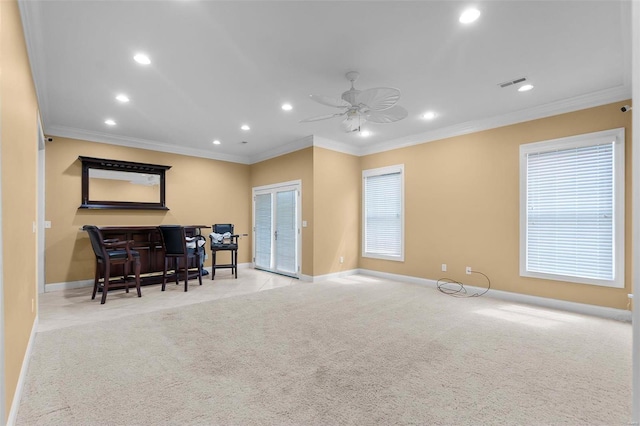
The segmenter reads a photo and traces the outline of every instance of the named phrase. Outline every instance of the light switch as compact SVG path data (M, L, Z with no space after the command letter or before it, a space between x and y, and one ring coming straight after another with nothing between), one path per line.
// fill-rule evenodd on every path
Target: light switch
M302 227L307 227L307 221L302 221Z
M44 224L44 228L49 229L51 228L51 221L45 221Z

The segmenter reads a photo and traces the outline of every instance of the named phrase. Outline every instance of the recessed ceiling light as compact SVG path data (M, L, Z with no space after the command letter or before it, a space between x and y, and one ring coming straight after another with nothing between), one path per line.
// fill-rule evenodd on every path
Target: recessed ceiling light
M215 145L219 145L222 143L218 140L214 140L213 143Z
M116 125L116 122L115 121L111 119L106 119L104 123L108 125L112 126Z
M123 103L126 103L130 101L130 100L127 95L121 94L120 94L116 96L116 98L117 100Z
M474 8L470 8L463 11L459 18L459 22L465 24L471 23L478 19L480 15L480 11Z
M360 136L365 137L369 137L371 134L371 132L366 130L364 130L359 132Z
M241 129L245 131L246 131L250 130L250 126L249 126L245 124L241 126Z
M286 103L281 106L282 110L287 111L291 111L293 107L292 106L291 104L287 103Z
M134 60L139 63L144 65L148 65L151 63L150 59L147 55L142 53L139 53L134 56Z
M430 120L434 119L436 117L436 113L432 111L427 111L429 112L424 113L422 117L423 119Z
M532 90L534 87L534 86L530 84L527 84L520 86L518 89L519 92L523 92Z

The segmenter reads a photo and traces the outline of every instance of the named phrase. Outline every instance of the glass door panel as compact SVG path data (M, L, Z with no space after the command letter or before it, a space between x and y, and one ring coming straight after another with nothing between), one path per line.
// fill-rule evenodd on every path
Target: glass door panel
M255 195L255 205L254 209L255 225L255 267L263 269L271 269L272 243L272 193Z
M276 216L275 225L276 229L275 238L275 270L282 273L289 274L297 272L296 256L297 250L296 238L297 234L296 213L296 190L290 190L288 191L281 191L276 193Z

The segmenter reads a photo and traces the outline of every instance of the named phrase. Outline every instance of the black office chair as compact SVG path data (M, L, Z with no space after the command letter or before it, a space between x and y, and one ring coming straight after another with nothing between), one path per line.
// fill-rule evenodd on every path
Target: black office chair
M161 234L165 253L162 284L161 290L165 292L166 284L166 278L169 258L174 260L175 279L176 285L180 282L178 276L180 268L180 259L183 260L184 279L185 283L184 292L188 291L189 263L190 259L195 259L195 264L194 268L197 268L199 284L202 285L201 254L201 250L198 248L197 239L206 240L203 236L197 235L192 238L195 248L191 248L186 245L190 242L186 237L185 228L177 225L163 225L158 227Z
M129 293L129 286L128 281L129 267L133 262L134 266L135 282L138 297L141 297L140 280L140 256L139 252L130 248L134 241L120 241L116 239L104 239L98 227L91 225L85 225L82 229L89 234L90 241L96 258L96 267L92 300L95 298L98 289L101 272L103 277L101 305L105 303L111 280L111 266L121 264L124 268L123 282L125 287L126 293Z
M212 235L210 235L211 240L212 262L212 281L215 277L216 269L232 269L232 273L235 274L235 278L237 279L237 263L238 241L239 235L234 234L234 224L214 224ZM230 251L231 259L230 263L226 264L217 264L217 251ZM217 234L219 236L226 235L226 238L220 239L213 237Z

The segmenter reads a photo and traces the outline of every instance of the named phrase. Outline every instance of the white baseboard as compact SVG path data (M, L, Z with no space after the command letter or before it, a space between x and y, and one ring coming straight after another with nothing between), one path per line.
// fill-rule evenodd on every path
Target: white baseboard
M30 361L36 333L38 326L39 318L36 314L33 324L30 336L23 360L15 392L7 421L7 426L13 426L16 422L18 411L22 396L23 390Z
M94 282L92 278L88 280L83 280L67 282L51 283L45 285L45 293L48 292L64 290L79 288L84 287L92 287ZM238 269L244 269L249 267L253 264L249 263L238 263ZM207 270L210 274L212 269L210 266L203 269Z
M301 274L299 278L302 281L315 283L337 278L345 277L359 273L359 269L354 269L350 270L342 271L339 272L321 275L313 276L305 275Z
M512 302L527 304L582 314L617 320L618 321L631 322L632 312L627 310L598 306L535 296L492 289L482 297L489 297ZM364 269L360 269L358 273L376 277L428 286L433 288L437 288L435 280L388 273ZM464 285L469 292L482 292L486 288Z
M45 293L55 291L71 289L79 288L84 287L93 286L95 280L91 279L89 280L83 280L67 282L61 282L57 283L45 284Z

